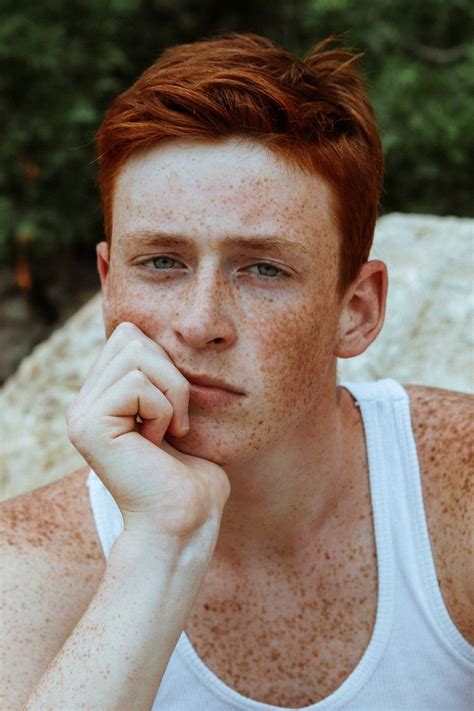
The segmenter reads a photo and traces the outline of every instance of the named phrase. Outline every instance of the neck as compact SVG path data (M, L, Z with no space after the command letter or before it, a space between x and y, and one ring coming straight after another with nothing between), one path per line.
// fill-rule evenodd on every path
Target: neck
M361 425L360 416L348 392L335 386L335 377L333 386L324 393L306 419L271 448L244 463L225 467L231 483L231 493L224 510L214 556L216 562L250 570L269 565L294 567L304 563L305 558L314 542L330 527L350 514L351 502L354 498L353 485L357 462L362 457L361 448L356 446L357 437L361 442L365 454L364 440L360 436Z

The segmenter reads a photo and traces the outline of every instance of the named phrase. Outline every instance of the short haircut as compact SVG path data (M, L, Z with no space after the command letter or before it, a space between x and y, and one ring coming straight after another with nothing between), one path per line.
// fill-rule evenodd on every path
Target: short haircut
M374 112L366 96L367 82L356 69L360 55L339 46L339 40L332 36L315 45L302 60L263 37L253 33L227 33L217 36L168 48L131 86L113 101L97 133L100 190L106 240L110 241L112 229L112 200L117 174L130 155L176 139L200 140L205 143L220 142L235 136L247 137L260 142L275 154L288 162L325 179L332 189L334 217L340 234L338 294L342 296L368 258L373 238L383 180L383 155Z

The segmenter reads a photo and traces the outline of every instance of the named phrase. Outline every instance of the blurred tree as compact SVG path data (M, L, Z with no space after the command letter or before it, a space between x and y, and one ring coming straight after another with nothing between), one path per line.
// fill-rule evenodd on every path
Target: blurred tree
M0 111L2 134L0 172L0 262L17 264L18 276L29 287L25 260L46 261L61 247L89 248L101 237L101 218L95 181L94 134L110 101L168 46L227 31L250 31L262 34L301 56L315 43L329 34L341 35L345 44L365 53L362 65L372 84L371 95L381 126L386 154L387 172L383 210L465 215L472 214L467 175L472 160L474 52L470 30L474 16L470 0L415 2L411 0L298 0L232 0L226 3L217 0L43 0L40 4L25 0L3 0L0 9Z
M344 37L346 43L365 52L362 66L372 85L371 97L382 133L386 163L385 193L382 205L383 212L396 211L465 216L474 214L469 175L473 174L474 134L472 127L474 112L474 4L468 0L429 0L422 2L411 0L377 0L373 2L356 0L312 0L312 12L305 15L305 25L309 30L304 39L306 45L316 28L321 35L335 33Z

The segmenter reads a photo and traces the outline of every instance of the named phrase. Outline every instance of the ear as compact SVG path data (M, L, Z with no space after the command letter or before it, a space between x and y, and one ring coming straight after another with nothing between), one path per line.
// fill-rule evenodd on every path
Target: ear
M103 241L96 245L97 267L101 283L103 300L107 299L108 291L108 277L110 265L109 246L107 242Z
M336 344L335 355L340 358L349 358L359 355L365 351L375 339L382 328L385 316L388 281L387 267L383 261L373 260L363 264L356 278L349 288L345 298L339 321Z

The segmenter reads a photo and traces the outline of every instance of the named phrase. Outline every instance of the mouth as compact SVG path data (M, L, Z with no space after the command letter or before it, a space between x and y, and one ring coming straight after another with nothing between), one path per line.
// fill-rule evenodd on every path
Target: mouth
M242 393L237 393L223 388L211 386L206 386L190 382L190 397L189 401L190 405L195 404L204 407L210 407L228 405L236 402L238 399L243 397Z
M182 368L177 367L180 371L189 382L190 382L191 386L196 386L196 392L198 388L204 390L219 390L233 394L242 395L244 394L234 386L220 379L211 376L194 374Z

